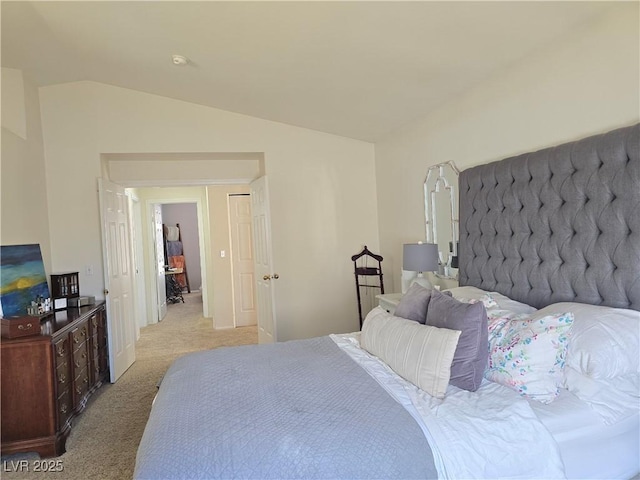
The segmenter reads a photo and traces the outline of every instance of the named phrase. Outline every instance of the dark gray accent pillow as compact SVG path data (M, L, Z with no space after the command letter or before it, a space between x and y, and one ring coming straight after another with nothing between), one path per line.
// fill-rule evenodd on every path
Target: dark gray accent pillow
M480 302L473 304L464 303L435 290L431 294L426 321L426 325L462 331L461 332L451 368L450 383L464 390L475 391L479 388L488 362L488 328L487 313L484 305Z
M426 288L414 282L402 297L394 312L394 316L412 320L422 324L425 324L429 302L432 290Z

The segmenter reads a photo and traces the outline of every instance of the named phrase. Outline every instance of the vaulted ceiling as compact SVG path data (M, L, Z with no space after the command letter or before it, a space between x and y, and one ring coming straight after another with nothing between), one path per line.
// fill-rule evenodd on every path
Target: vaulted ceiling
M58 2L2 1L2 67L21 69L38 87L85 79L160 95L266 119L373 142L423 116L435 108L535 52L562 41L562 37L593 22L608 9L616 7L615 2L565 2L351 1L246 2L192 1L80 1ZM180 68L171 63L172 54L181 54L191 61Z

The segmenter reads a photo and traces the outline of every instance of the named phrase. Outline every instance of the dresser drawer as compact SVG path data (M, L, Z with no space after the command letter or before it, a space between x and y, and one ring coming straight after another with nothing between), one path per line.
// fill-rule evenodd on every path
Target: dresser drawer
M391 294L380 294L376 296L379 302L379 306L385 310L389 313L393 315L403 295L404 294L398 293L393 293Z
M79 345L74 351L72 357L74 372L77 372L87 367L89 363L89 356L87 342Z
M61 430L69 419L73 411L73 407L71 401L70 391L66 390L58 397L57 401L58 423L58 429Z
M96 313L91 316L89 321L90 321L92 329L92 334L96 336L97 329L99 326L101 322L100 323L99 315Z
M73 388L74 404L76 407L81 404L85 396L88 392L90 387L90 377L89 379L90 370L87 368L82 370L76 378L74 382Z
M68 362L64 362L59 365L55 371L57 388L57 395L60 396L64 392L70 389L71 384L73 379Z
M100 367L98 361L95 361L92 365L93 370L92 383L93 384L97 383L100 380L102 380L100 372Z
M69 346L69 340L68 336L64 336L64 337L54 342L54 353L56 368L64 363L68 363L69 353L70 355L71 350Z
M84 323L76 329L72 331L71 335L74 348L79 345L85 342L88 337L88 324Z
M90 344L91 342L92 355L94 356L98 356L100 351L100 347L99 340L97 336L92 336Z
M99 367L101 374L102 374L109 371L109 364L108 355L105 353L101 353L99 359Z

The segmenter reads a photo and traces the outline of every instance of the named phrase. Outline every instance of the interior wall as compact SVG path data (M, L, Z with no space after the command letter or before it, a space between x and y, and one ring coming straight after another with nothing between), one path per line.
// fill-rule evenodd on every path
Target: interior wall
M114 182L134 186L156 186L203 185L222 183L235 184L247 183L262 174L264 161L262 154L247 152L222 154L218 153L197 153L181 152L166 154L109 154L102 155L106 162L109 176Z
M53 263L74 270L102 258L96 180L101 171L100 154L132 153L213 152L263 152L270 185L274 269L281 276L275 289L279 340L285 340L358 330L358 318L350 257L366 244L373 250L378 250L378 233L374 152L372 144L228 112L167 98L92 82L78 82L41 88L40 95L46 159ZM95 293L103 290L101 261L88 285ZM69 189L69 178L77 179Z
M2 68L2 118L0 172L1 179L0 210L0 245L40 244L46 274L56 273L52 268L47 197L47 190L42 129L40 117L40 106L37 88L17 70ZM84 285L81 280L80 285L84 294Z
M25 87L23 75L21 70L2 67L1 72L2 89L1 90L1 101L2 105L1 114L2 127L5 128L23 139L27 139L27 115L25 103ZM32 123L33 118L29 118Z
M196 203L170 203L162 205L162 209L163 223L168 226L174 226L178 223L180 224L181 236L189 284L192 291L201 289L202 278L200 264L200 253L197 212Z
M377 190L381 252L389 269L389 292L401 290L402 244L422 240L425 236L423 182L429 166L453 160L460 170L476 165L566 142L638 122L640 118L640 43L639 3L635 2L620 2L603 17L505 70L421 120L377 143L375 147L377 177L384 180L379 181Z

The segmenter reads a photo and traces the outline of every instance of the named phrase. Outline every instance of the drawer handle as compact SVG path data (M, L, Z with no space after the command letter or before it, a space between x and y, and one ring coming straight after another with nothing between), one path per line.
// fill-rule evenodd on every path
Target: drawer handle
M79 368L81 366L81 362L77 361L75 362L74 363L77 368Z
M88 377L85 377L83 380L84 383L87 384L88 384Z
M32 328L34 326L30 323L29 323L25 325L20 324L17 328L20 330L28 330Z
M81 387L77 386L79 387L76 387L76 392L79 396L82 392L82 391Z
M61 374L59 378L59 383L64 384L66 381L66 376L65 374Z
M60 412L64 414L67 413L68 408L66 404L62 404L60 407Z
M60 348L58 351L58 356L62 357L65 356L65 352L64 348Z
M79 338L78 338L74 336L74 340L73 340L75 344L79 343Z

